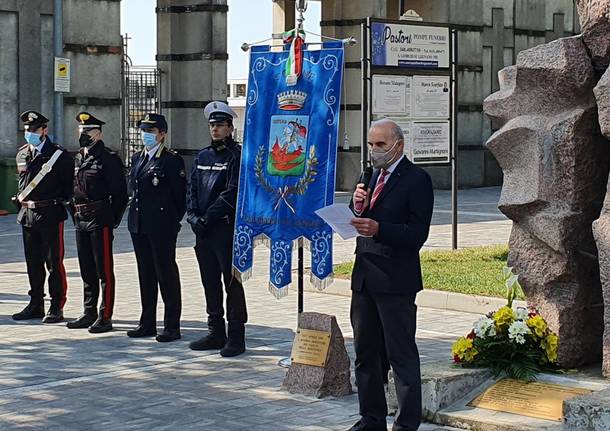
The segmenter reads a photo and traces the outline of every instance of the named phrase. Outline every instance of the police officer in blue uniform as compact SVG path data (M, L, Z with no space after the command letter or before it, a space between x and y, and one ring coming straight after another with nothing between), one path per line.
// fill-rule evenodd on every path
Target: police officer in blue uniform
M158 342L168 342L180 339L181 289L178 267L176 263L176 244L181 221L186 211L186 178L184 161L179 155L165 146L165 139L168 127L164 115L151 113L138 123L142 136L143 150L133 155L129 180L130 201L128 217L128 228L131 234L136 257L142 307L142 312L139 324L135 329L127 332L128 337L144 337L156 335L156 310L159 289L165 305L164 324L164 331L155 337Z
M192 350L207 350L220 349L220 354L225 357L237 356L245 351L245 324L247 320L247 312L243 285L232 275L232 250L236 203L240 168L241 148L233 139L233 119L236 115L225 102L210 102L203 111L209 123L212 140L211 144L200 152L195 160L190 176L188 198L188 220L196 237L195 251L199 265L207 306L208 322L208 335L189 344ZM222 279L226 293L226 318L228 322L228 331L226 333Z
M81 112L75 117L78 124L80 150L75 158L75 182L73 207L79 263L84 292L84 312L78 319L68 322L67 327L72 329L87 328L92 333L111 332L115 293L115 281L112 249L113 231L120 223L128 201L124 166L120 157L106 147L102 139L102 126L106 123L87 112ZM97 306L101 286L101 300L98 314Z
M52 142L48 134L47 124L49 120L42 114L36 111L30 110L21 114L20 118L24 125L26 144L19 149L17 156L17 166L19 174L18 187L19 194L12 199L19 208L17 221L22 227L25 256L30 288L30 302L22 311L11 316L15 320L22 320L42 318L44 323L57 323L63 320L63 308L66 301L67 279L63 262L64 254L64 222L68 216L65 206L72 196L74 164L73 159L64 148ZM44 301L45 265L48 272L48 282L51 301L49 310L45 317Z

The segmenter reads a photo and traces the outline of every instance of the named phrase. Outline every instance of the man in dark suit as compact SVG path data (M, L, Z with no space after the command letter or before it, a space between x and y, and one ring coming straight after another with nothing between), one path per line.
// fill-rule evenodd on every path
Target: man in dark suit
M67 279L63 262L64 254L64 222L68 215L64 206L71 198L73 191L74 161L65 149L53 143L48 135L47 124L49 120L37 111L25 111L20 117L24 125L24 134L27 144L20 148L17 155L17 166L19 174L18 193L13 200L20 209L16 220L22 227L25 256L30 288L30 302L23 310L12 316L14 320L22 320L42 318L44 323L57 323L63 320L63 308L66 301ZM48 271L48 282L51 301L48 313L44 315L44 301L45 265Z
M351 221L361 235L357 239L356 258L352 276L352 292L351 317L356 355L355 371L358 390L361 419L352 427L351 431L373 431L386 430L387 409L384 388L389 363L393 369L398 402L398 409L392 431L417 430L421 421L421 381L419 355L415 340L416 324L415 294L423 288L422 283L419 253L428 236L433 207L433 191L430 177L425 171L411 163L404 155L404 137L401 128L390 120L384 119L372 124L368 136L371 160L376 170L369 185L359 184L353 196L352 207L357 217Z
M136 257L142 305L142 313L138 327L127 332L128 337L144 337L156 335L156 310L159 289L165 305L164 331L155 337L158 342L170 342L180 338L181 290L178 267L175 259L177 238L186 209L186 178L184 161L177 153L165 147L167 124L164 115L150 113L139 123L144 149L134 155L128 184L131 198L128 216L128 228L131 234Z

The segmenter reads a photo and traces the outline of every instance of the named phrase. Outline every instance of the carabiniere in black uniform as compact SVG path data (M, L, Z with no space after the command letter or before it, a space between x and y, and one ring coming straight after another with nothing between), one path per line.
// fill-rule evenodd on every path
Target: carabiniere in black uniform
M56 323L63 320L63 308L66 301L67 281L63 260L64 256L64 224L67 214L64 204L71 198L73 191L73 160L66 150L52 142L47 133L48 119L37 111L25 111L20 117L24 124L27 144L20 148L16 157L19 175L18 194L13 200L20 209L16 220L22 227L25 256L30 287L30 302L24 310L11 316L16 320L24 320L44 317L44 302L45 264L48 271L48 282L51 301L49 310L43 323ZM44 168L47 172L42 179L35 179Z
M128 213L128 227L131 235L136 257L142 306L142 312L139 325L136 329L126 332L129 337L155 336L156 332L156 310L159 289L165 305L164 331L156 337L157 341L164 342L180 339L181 291L178 267L176 261L176 247L177 237L186 208L186 178L184 161L177 153L164 147L163 138L160 142L154 140L167 131L167 124L164 116L157 114L148 114L140 123L145 148L133 156L129 180L129 190L131 198Z
M119 225L127 204L127 191L124 166L119 156L107 148L101 138L103 122L87 112L80 112L76 118L80 132L79 143L81 148L75 159L75 181L73 207L79 263L84 291L84 312L79 318L67 324L68 328L89 328L90 333L100 333L112 330L112 318L115 294L115 282L112 247L113 239L113 229ZM98 315L97 305L101 285L101 302Z
M199 340L190 343L189 347L194 350L206 350L219 349L222 356L229 357L239 355L245 351L245 324L247 320L247 311L243 285L232 273L232 258L234 227L241 154L241 147L232 138L234 113L225 102L210 102L203 111L208 120L212 137L212 144L200 151L193 166L190 177L188 199L188 220L196 236L195 250L205 294L208 318L208 334ZM229 331L225 332L225 315L223 305L223 280L226 293L226 317Z

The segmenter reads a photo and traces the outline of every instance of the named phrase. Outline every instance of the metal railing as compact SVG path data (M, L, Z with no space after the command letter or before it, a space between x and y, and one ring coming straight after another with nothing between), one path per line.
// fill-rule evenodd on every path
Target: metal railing
M122 109L121 155L127 168L130 166L133 154L142 149L139 130L136 124L148 113L154 112L161 113L161 81L160 77L161 71L155 66L133 66L131 60L127 54L127 41L129 37L124 37L124 56L122 64L123 86L122 96L123 100Z

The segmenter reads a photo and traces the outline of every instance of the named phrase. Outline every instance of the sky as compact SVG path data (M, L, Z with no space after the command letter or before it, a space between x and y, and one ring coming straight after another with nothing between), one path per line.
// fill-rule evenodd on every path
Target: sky
M270 38L272 33L272 0L228 0L229 9L228 16L228 50L229 54L228 69L228 79L238 79L247 77L248 55L241 50L241 45L245 42L251 43ZM128 48L128 53L134 65L153 65L156 52L156 19L155 12L156 0L121 0L121 33L129 35ZM321 13L321 2L308 2L308 9L305 15L305 30L320 34L319 24ZM318 41L316 37L308 37L308 41Z

